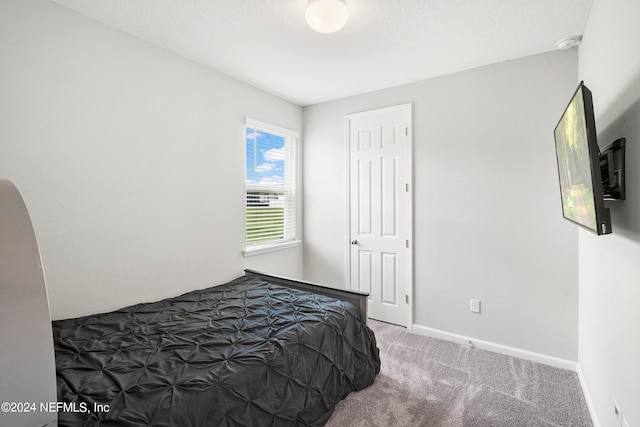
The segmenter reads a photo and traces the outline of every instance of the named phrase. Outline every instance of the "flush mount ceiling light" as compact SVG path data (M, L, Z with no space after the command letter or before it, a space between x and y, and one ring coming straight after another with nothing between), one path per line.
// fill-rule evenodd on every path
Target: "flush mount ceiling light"
M341 29L346 23L349 15L347 7L343 0L310 0L305 14L305 18L309 26L314 30L321 33L332 33Z
M560 49L568 49L578 45L579 44L581 40L581 36L571 36L561 39L556 42L556 46Z

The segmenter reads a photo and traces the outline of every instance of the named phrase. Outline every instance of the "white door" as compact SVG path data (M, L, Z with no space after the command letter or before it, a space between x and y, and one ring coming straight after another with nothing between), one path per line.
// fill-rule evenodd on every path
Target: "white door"
M349 150L349 198L350 202L349 253L349 281L351 289L369 292L369 318L408 327L411 316L410 300L412 289L412 244L411 240L412 224L411 171L411 104L347 115Z

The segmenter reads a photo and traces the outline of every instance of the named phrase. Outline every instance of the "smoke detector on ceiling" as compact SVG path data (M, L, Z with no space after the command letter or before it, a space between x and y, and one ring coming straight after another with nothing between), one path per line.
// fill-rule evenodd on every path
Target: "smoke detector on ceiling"
M564 38L557 41L556 45L558 49L568 49L573 47L579 45L582 38L581 36L571 36Z

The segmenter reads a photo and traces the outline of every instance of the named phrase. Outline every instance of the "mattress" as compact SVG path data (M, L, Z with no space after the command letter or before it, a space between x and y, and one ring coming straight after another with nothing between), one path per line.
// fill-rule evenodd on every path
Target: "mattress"
M243 276L225 284L157 302L141 304L108 313L53 322L58 400L66 405L59 413L59 426L250 426L323 425L331 415L336 404L352 391L362 389L372 384L381 366L374 334L366 325L358 309L350 303L314 293L293 289L250 276Z

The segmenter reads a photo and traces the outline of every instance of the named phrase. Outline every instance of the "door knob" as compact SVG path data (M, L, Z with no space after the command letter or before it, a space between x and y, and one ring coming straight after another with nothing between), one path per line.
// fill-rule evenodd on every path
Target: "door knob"
M353 245L357 245L358 243L359 242L355 239L351 241L352 246Z

